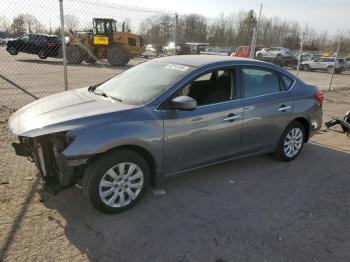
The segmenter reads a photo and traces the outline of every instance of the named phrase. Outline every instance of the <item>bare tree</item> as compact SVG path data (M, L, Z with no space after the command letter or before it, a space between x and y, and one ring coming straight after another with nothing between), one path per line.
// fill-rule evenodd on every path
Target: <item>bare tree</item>
M39 33L43 32L44 28L44 27L40 22L34 15L28 14L23 14L23 18L25 27L27 31L27 32L32 33Z
M0 35L4 36L2 37L7 37L10 33L11 26L9 20L4 16L0 16Z
M25 24L25 22L23 14L21 14L17 16L13 19L13 21L11 25L11 32L14 37L16 37L20 36L25 33L26 33Z
M77 29L79 25L79 21L77 17L73 15L69 14L65 15L64 16L65 27L66 31L73 31L77 30Z

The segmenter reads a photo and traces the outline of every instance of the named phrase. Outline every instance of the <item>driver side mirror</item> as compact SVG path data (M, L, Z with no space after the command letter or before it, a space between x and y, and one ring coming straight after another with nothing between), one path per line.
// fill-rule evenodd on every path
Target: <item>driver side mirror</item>
M197 101L191 97L187 96L180 96L176 97L171 100L173 110L174 109L186 111L191 111L197 108Z

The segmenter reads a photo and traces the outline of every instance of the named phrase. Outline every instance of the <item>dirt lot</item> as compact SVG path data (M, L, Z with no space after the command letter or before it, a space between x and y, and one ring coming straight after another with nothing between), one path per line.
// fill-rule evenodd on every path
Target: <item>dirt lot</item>
M15 139L6 128L7 119L16 105L10 102L0 106L0 261L103 261L270 261L350 261L350 201L350 139L341 133L322 130L311 139L298 159L290 163L277 162L269 156L264 156L230 162L172 178L161 185L167 194L155 195L151 189L138 205L130 211L117 215L107 215L96 212L82 197L81 190L75 186L55 196L47 195L42 203L38 193L38 181L34 166L25 159L15 156L9 145ZM350 109L350 80L342 80L347 89L324 93L326 97L324 107L325 121L334 115L342 115ZM116 72L114 68L109 69L85 66L70 69L71 83L98 81ZM14 70L2 71L9 77L14 77L35 88L35 78L27 67L29 62L21 62L27 66L22 68L32 80L21 79ZM52 72L52 76L58 76L58 65L35 62L34 67ZM11 87L0 80L1 92L9 92ZM305 73L320 79L328 74L316 73Z

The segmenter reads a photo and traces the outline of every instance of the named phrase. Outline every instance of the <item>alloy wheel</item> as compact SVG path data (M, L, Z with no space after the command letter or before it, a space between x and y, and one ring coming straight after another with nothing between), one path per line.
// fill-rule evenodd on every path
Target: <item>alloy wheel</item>
M140 167L133 163L128 162L124 162L116 165L107 170L107 171L103 176L100 182L99 187L99 195L101 199L107 206L115 208L123 207L128 205L134 200L135 200L140 193L142 189L144 181L144 175Z
M287 157L292 158L298 154L303 144L303 139L304 139L302 130L301 129L296 127L296 128L291 129L287 135L286 136L284 142L284 152Z

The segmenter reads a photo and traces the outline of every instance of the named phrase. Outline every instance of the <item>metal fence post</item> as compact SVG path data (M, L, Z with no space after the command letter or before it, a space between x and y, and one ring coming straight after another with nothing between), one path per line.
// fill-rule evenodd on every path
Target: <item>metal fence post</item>
M340 37L336 53L335 61L334 64L331 77L329 84L329 86L328 90L330 91L331 89L333 78L336 68L338 60L339 52L342 40L342 37Z
M174 53L174 55L177 55L177 50L178 34L178 13L175 13L175 28L174 43L175 48Z
M300 45L298 57L297 71L296 74L298 76L300 68L301 61L302 57L303 47L303 43L305 35L305 32L303 32L302 37L300 41Z
M63 4L63 0L59 0L60 16L61 28L60 30L62 42L62 49L63 59L64 77L64 86L66 92L68 89L68 81L67 68L66 49L65 40L64 25L64 21Z
M254 56L256 45L256 34L257 30L256 26L253 30L253 36L251 44L250 52L249 56L250 58L254 58Z
M250 58L254 58L255 56L256 45L257 41L259 28L261 20L262 6L263 6L261 2L260 8L258 20L256 27L254 29L252 42L251 47L250 54Z

